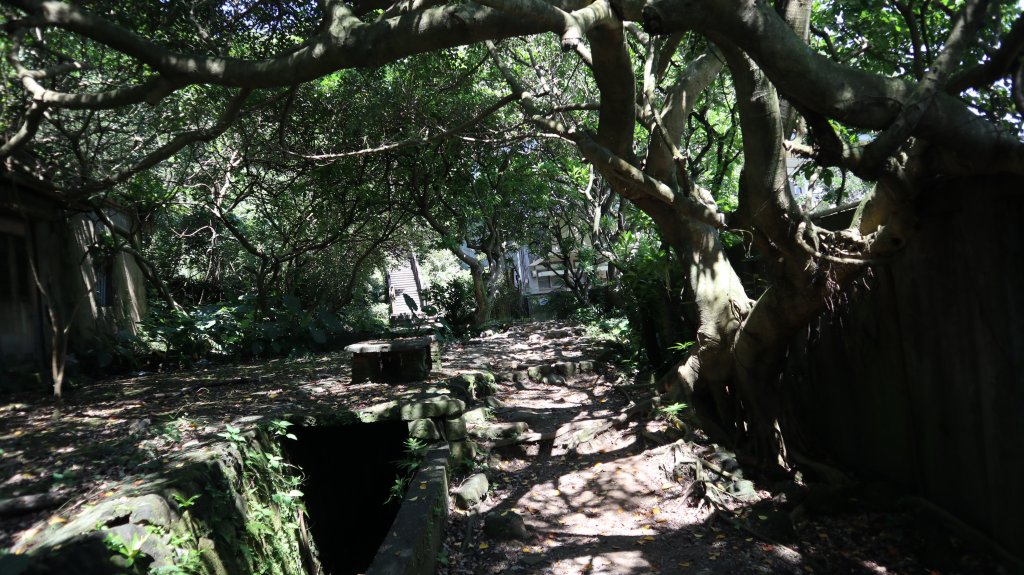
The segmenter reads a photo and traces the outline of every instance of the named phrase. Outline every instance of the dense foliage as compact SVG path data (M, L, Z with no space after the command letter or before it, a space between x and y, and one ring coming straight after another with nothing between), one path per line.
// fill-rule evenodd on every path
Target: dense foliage
M121 250L134 256L164 306L150 321L149 337L168 353L259 353L321 346L331 317L356 317L380 302L372 283L403 252L445 248L468 269L472 289L457 281L437 290L446 310L463 326L469 290L478 327L544 262L578 302L588 305L594 284L609 280L653 361L666 371L673 395L693 404L715 437L747 448L766 469L787 469L789 426L773 388L788 359L788 343L870 267L892 258L914 240L916 213L937 181L995 173L1019 180L1024 172L1021 112L1024 108L1024 26L1019 3L969 1L851 0L830 3L663 0L416 2L147 2L2 0L4 73L0 127L5 175L32 181L68 208L103 216L110 205L130 213L130 226L106 223ZM861 205L845 230L825 229L814 214L854 199ZM529 267L511 257L526 248Z

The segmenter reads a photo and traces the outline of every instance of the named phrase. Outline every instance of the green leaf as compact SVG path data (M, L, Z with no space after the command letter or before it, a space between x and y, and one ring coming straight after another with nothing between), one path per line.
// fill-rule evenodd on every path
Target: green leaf
M299 313L301 310L301 303L299 299L293 295L288 294L282 297L282 302L287 310L293 313Z

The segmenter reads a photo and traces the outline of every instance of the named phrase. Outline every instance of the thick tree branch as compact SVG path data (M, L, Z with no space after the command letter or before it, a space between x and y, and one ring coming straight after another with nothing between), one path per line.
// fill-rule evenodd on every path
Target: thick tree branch
M147 155L130 168L100 183L98 188L105 189L122 182L126 181L135 175L152 167L169 158L185 147L194 143L210 141L223 133L235 120L242 110L243 104L250 94L251 90L242 90L232 98L215 123L207 128L193 130L177 135L168 142Z
M368 155L387 152L405 148L425 145L445 139L462 132L478 124L510 103L515 102L525 97L526 93L514 93L506 96L489 106L468 120L454 127L426 137L412 137L395 143L346 152L317 154L303 154L289 150L284 146L283 137L287 123L286 119L282 120L279 136L284 150L288 155L315 161L331 160Z
M668 89L663 108L655 113L657 122L657 130L662 136L649 147L646 165L648 172L660 179L671 178L670 159L682 154L672 149L681 139L685 129L686 122L699 96L717 77L724 65L724 60L716 47L712 46L703 54L690 62Z
M951 94L958 94L970 88L980 88L991 84L1010 73L1013 69L1014 65L1024 48L1024 13L1017 19L1003 38L998 49L985 63L966 69L952 76L945 90Z
M961 13L954 24L945 43L943 50L917 86L905 101L902 109L891 125L886 128L875 140L868 144L864 152L863 162L869 171L876 172L881 169L884 160L895 153L906 141L933 102L934 98L944 85L952 69L959 63L968 43L972 41L981 25L988 4L987 0L968 0Z
M796 36L774 10L761 3L742 3L735 0L653 0L643 9L645 27L654 32L665 33L694 29L717 39L734 42L757 62L780 92L796 105L856 127L879 130L890 126L913 94L914 86L901 80L882 77L862 70L838 64L813 51ZM1005 132L973 113L959 101L943 93L938 93L911 134L928 139L947 150L941 166L945 173L988 173L1002 171L1024 174L1024 144L1013 135Z
M38 102L32 102L29 107L24 120L19 130L12 135L9 139L0 146L0 160L3 160L12 154L33 138L37 131L46 111L46 106Z
M182 86L191 83L201 83L240 88L264 88L297 85L342 68L374 67L413 55L486 40L564 30L551 27L552 21L517 17L474 4L462 4L437 6L368 24L363 23L341 2L330 2L325 13L325 23L320 32L296 49L266 60L245 60L234 58L188 54L177 52L78 6L50 0L1 0L2 4L20 9L30 17L20 22L24 26L54 26L79 34L138 60L152 68L167 81Z

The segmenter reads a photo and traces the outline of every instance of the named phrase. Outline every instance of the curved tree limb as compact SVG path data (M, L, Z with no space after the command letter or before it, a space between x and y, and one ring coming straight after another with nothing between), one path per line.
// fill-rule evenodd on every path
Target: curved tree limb
M932 67L924 74L920 82L904 102L900 113L886 129L867 145L864 151L863 161L867 170L876 173L882 168L883 161L894 154L906 141L931 105L936 95L943 87L953 67L959 64L962 55L968 44L975 36L980 27L988 4L988 0L968 0L953 26L945 43L943 50L933 63Z
M33 138L37 131L47 109L46 105L38 102L32 102L29 107L24 120L19 130L12 135L9 139L0 146L0 160L5 159Z
M692 29L707 35L713 39L733 42L758 63L781 94L801 107L856 127L879 130L891 126L913 94L914 86L902 80L883 77L866 71L839 64L813 51L796 36L774 10L762 3L742 3L736 0L653 0L642 9L645 27L653 32L666 33ZM937 93L911 134L931 140L947 151L940 168L948 172L986 173L1002 171L1024 174L1024 143L971 112L964 104L945 93Z
M982 64L960 71L951 77L946 87L946 92L953 94L958 94L970 88L978 88L992 84L1012 71L1015 63L1024 49L1024 13L1017 19L1003 38L998 49Z
M517 101L525 97L526 93L512 93L498 100L468 120L454 127L426 137L412 137L398 142L346 152L315 154L302 154L288 149L282 145L284 152L292 156L314 161L333 160L382 153L410 147L421 146L442 140L465 131L478 124L510 103ZM279 135L283 137L287 119L282 119Z

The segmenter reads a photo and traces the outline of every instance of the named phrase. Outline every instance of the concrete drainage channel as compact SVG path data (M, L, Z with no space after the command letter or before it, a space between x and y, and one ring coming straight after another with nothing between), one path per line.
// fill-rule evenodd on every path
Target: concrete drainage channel
M272 417L247 417L232 423L218 441L170 455L152 476L129 478L87 505L70 504L77 510L42 527L29 542L15 546L14 554L0 557L0 571L5 575L30 575L62 572L113 574L156 572L213 575L229 575L265 572L269 564L281 575L425 575L434 572L448 509L448 472L450 463L475 459L476 448L468 435L487 438L519 436L529 429L522 421L504 424L486 421L487 408L502 408L493 396L497 389L494 376L486 372L467 372L425 389L419 395L376 405L360 411ZM385 504L396 478L408 476L392 463L404 457L405 441L411 437L428 445L401 501ZM514 385L533 380L553 381L595 369L590 361L518 370L508 377ZM482 406L466 412L466 402Z
M247 418L237 422L225 440L172 457L152 476L132 478L60 520L47 523L29 542L0 558L0 573L11 575L70 573L123 575L153 572L213 575L230 575L263 572L273 563L273 572L288 575L329 574L416 575L433 573L448 510L448 469L451 458L465 456L472 446L465 438L464 402L441 396L380 404L364 411L278 418ZM433 440L410 479L404 498L386 504L390 487L401 473L393 463L403 457L404 440L412 434ZM281 463L291 460L299 469ZM282 429L284 419L293 425Z
M372 407L357 414L361 422L342 426L321 426L308 419L295 429L296 441L284 441L286 456L305 474L304 499L309 519L308 527L316 544L319 567L309 569L333 575L426 575L434 573L448 511L448 473L453 454L464 454L473 447L466 441L462 401L441 396L417 401L394 401ZM409 436L422 442L431 441L412 475L407 478L407 488L403 498L391 500L389 490L405 471L394 464L407 455L402 448Z
M423 464L414 476L397 516L368 569L365 575L427 575L435 573L437 557L448 512L448 472L449 450L447 444L432 448L426 455Z

